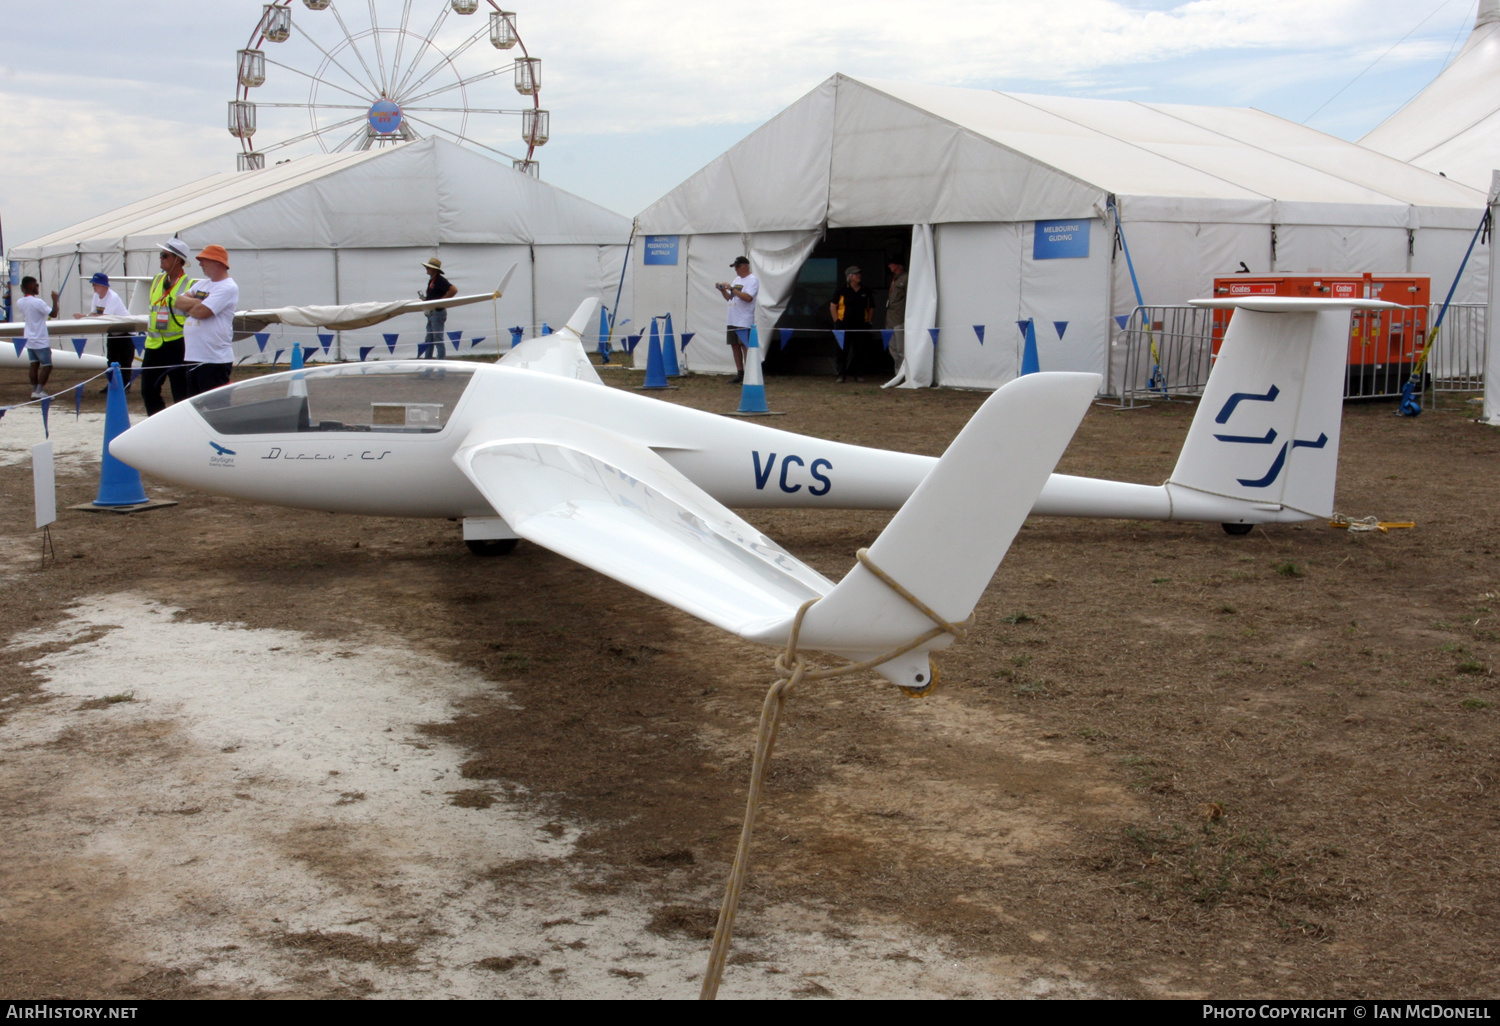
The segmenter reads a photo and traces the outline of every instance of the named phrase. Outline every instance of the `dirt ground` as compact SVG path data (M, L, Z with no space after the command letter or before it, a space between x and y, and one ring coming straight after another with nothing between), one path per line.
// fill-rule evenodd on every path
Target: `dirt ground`
M694 996L742 808L756 713L773 675L771 655L530 544L494 560L471 557L452 523L352 518L250 505L146 482L149 493L180 505L131 517L65 512L53 531L58 560L40 565L28 460L10 459L0 476L0 992L10 996ZM811 685L792 696L777 750L724 994L734 996L1490 997L1500 991L1497 743L1500 561L1494 530L1500 439L1459 396L1412 421L1377 403L1346 407L1337 506L1349 516L1416 521L1416 529L1357 535L1316 523L1228 537L1217 526L1033 518L1021 533L980 605L970 639L943 655L941 689L910 700L874 677ZM773 377L767 387L778 428L937 455L985 396ZM1156 484L1168 474L1194 410L1180 403L1127 412L1093 408L1060 465L1062 471ZM841 577L889 514L748 511L747 518L825 574ZM719 378L688 378L659 401L732 411L739 392ZM60 460L60 504L92 499L98 463ZM0 404L26 400L20 372L4 372ZM0 446L29 429L19 410L0 420ZM634 372L608 371L610 384L638 384Z

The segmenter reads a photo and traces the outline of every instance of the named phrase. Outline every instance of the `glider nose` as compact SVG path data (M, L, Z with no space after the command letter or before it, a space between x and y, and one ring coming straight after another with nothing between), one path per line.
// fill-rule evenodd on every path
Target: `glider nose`
M182 431L181 414L174 416L178 411L169 409L141 421L115 437L109 444L110 454L139 471L165 477L164 470L174 448L173 440L181 438Z

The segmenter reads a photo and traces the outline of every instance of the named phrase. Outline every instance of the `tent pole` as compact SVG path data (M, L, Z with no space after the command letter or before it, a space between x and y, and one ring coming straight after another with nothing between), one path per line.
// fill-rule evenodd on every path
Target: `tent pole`
M608 322L609 328L609 334L605 342L608 347L612 343L613 329L618 313L620 300L623 288L624 278L627 272L632 249L634 236L637 229L637 219L633 219L618 285L615 305L609 316Z

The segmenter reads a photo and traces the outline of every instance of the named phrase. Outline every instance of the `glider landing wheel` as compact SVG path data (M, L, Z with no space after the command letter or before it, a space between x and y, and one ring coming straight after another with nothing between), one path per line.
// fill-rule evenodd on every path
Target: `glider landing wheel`
M1226 534L1233 536L1241 536L1249 534L1254 528L1255 524L1239 523L1224 523L1221 525Z
M519 539L513 538L509 539L487 540L466 540L465 544L473 555L484 557L498 556L508 554L514 550Z

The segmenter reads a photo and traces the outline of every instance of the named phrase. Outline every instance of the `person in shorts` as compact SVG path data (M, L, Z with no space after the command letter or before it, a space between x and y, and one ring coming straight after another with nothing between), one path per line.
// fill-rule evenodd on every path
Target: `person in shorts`
M46 320L57 317L58 296L56 292L51 293L53 302L50 308L39 296L39 281L31 275L22 279L23 298L16 303L15 309L24 321L25 350L29 360L29 380L32 386L31 395L33 399L46 397L45 387L52 369L52 353Z
M731 283L716 283L716 287L728 303L726 319L726 343L730 345L737 371L732 383L742 383L744 375L744 363L749 332L754 323L756 300L759 287L758 279L750 270L750 264L746 257L740 256L731 265L737 277Z
M239 297L238 285L229 275L229 256L221 245L208 245L195 257L206 277L198 281L177 299L175 307L187 315L183 325L185 359L188 363L188 396L192 397L229 383L234 359L233 338L233 321Z

